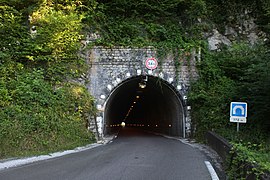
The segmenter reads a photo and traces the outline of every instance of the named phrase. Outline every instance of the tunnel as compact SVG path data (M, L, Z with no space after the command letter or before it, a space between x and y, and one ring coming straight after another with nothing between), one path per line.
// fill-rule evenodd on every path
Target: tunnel
M125 127L140 128L148 131L172 136L183 137L185 136L184 113L182 100L181 96L173 86L166 81L158 77L147 75L140 75L128 79L119 84L111 93L106 102L104 112L104 136L116 133L120 130Z

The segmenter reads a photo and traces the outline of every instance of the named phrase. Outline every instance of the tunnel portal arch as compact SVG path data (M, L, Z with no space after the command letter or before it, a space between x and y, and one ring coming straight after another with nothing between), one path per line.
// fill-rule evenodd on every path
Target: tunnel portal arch
M201 57L194 52L188 55L189 57L182 56L177 59L182 65L175 67L175 59L170 54L162 59L158 59L156 49L152 47L140 48L112 47L114 48L102 47L94 47L85 53L85 58L89 65L89 69L86 75L87 79L85 83L90 93L95 99L95 104L97 108L97 113L89 118L89 129L97 134L97 138L100 139L111 131L107 126L115 125L119 125L123 120L127 120L127 124L141 124L148 127L149 130L176 136L187 137L191 135L191 124L190 111L191 107L187 105L187 95L191 80L198 77L195 65L197 60ZM146 99L139 99L145 103L137 106L137 115L130 114L129 119L124 118L130 107L130 103L138 91L138 84L146 77L148 78L146 88L142 93ZM154 57L158 61L158 65L156 69L150 70L145 65L146 60ZM136 112L134 107L133 112ZM146 122L142 122L144 119Z
M151 131L168 135L181 137L185 137L185 123L186 113L184 107L184 99L174 86L161 78L150 75L138 75L126 79L118 84L109 94L104 104L103 127L103 135L114 133L121 127L121 123L124 122L126 126L141 128Z

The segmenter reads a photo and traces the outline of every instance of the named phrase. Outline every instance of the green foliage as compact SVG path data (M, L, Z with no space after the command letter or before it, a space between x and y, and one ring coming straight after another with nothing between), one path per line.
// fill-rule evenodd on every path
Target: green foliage
M234 46L226 51L221 52L217 57L219 60L216 62L225 75L227 77L234 81L237 85L237 93L235 97L231 97L235 100L248 102L249 106L249 121L248 125L253 128L260 129L265 132L269 131L269 123L267 118L269 114L270 107L269 83L270 78L269 67L269 52L267 47L263 45L259 45L252 47L243 44L239 44Z
M263 49L259 51L254 58L256 62L251 65L246 71L243 78L242 88L240 92L247 100L250 104L250 121L252 121L253 128L257 128L266 133L270 131L270 124L269 120L270 106L270 65L269 60L270 54L268 49Z
M100 0L97 8L98 12L91 16L86 15L85 22L88 23L92 23L92 27L91 28L100 33L102 38L98 40L97 44L110 46L114 45L133 46L139 47L151 45L152 46L165 48L168 46L175 48L182 47L180 48L185 48L187 44L193 44L194 47L197 42L192 42L196 39L195 35L199 40L197 31L199 24L194 23L199 16L203 16L205 12L205 5L203 1L192 1L172 0L174 1L163 0L158 3L155 1L104 1ZM93 19L96 21L93 25ZM187 16L190 19L187 21ZM192 29L193 26L197 28Z
M1 18L0 25L0 36L1 40L0 49L0 61L2 62L11 61L11 59L17 59L18 57L19 52L22 50L20 41L25 37L26 30L25 27L21 26L22 20L22 16L20 12L13 8L8 6L0 6L0 20Z
M270 147L261 144L247 143L239 142L241 143L234 143L231 152L232 157L228 169L228 175L230 179L246 179L250 176L253 175L257 178L255 179L260 179L260 176L266 171L270 172L270 155L269 153Z
M75 77L82 73L86 68L83 60L78 57L78 52L80 45L79 41L82 37L81 32L81 22L82 16L71 10L67 13L60 11L55 10L53 7L41 6L38 10L32 13L30 21L31 25L36 27L36 33L32 34L31 44L31 48L29 53L25 56L28 61L36 62L43 65L46 70L46 76L51 78L60 79L63 75L67 76L67 75Z
M0 113L1 117L0 128L0 157L24 155L28 152L37 152L52 151L62 149L63 147L72 148L78 145L89 143L93 138L93 134L87 131L86 127L88 123L87 119L87 115L95 112L92 105L93 101L85 88L76 84L64 83L59 84L56 88L44 80L43 70L26 71L21 66L21 71L16 67L16 78L6 78L6 76L1 75L1 86L0 90L1 94L0 105L1 110Z
M80 1L61 1L61 4L50 1L33 1L33 3L23 2L14 0L1 2L0 7L0 36L1 40L0 49L0 114L1 118L0 125L0 158L28 155L71 148L93 142L94 138L93 134L87 130L88 122L88 116L95 113L95 109L93 105L93 99L89 94L85 87L74 83L69 83L65 80L79 76L86 70L86 64L78 55L80 44L82 26L81 21L83 17L82 14L77 12L82 4L75 4ZM33 33L28 29L32 29ZM32 28L34 25L36 29Z
M266 45L257 45L252 47L245 44L236 44L219 52L205 53L201 62L198 66L200 76L199 80L193 83L189 96L190 102L192 106L192 116L196 132L195 136L199 139L202 140L206 131L212 130L218 133L235 144L233 153L236 153L229 165L231 166L228 170L231 179L244 179L251 174L255 174L258 178L265 171L269 171L269 138L270 140L269 132L270 128L269 121L270 102L269 85L270 76L269 69L269 51ZM229 122L229 110L231 101L243 101L248 103L248 116L246 124L241 124L239 133L236 132L236 124ZM246 173L249 165L254 166Z
M210 53L204 57L204 58L198 66L200 76L199 80L192 84L192 88L189 95L190 102L193 107L192 116L193 121L194 125L196 129L196 136L202 138L204 137L204 133L208 130L214 130L226 127L228 124L227 115L229 104L232 99L236 93L236 85L234 81L224 75L217 63L218 63L214 53Z
M156 18L160 16L165 16L174 15L175 12L178 4L181 1L177 0L163 0L158 3L157 2L152 0L148 1L125 0L120 1L116 0L112 1L106 1L100 0L99 3L103 3L105 6L106 11L110 14L108 15L112 15L114 16L116 12L119 16L127 18L128 17L134 17L138 16L143 17L146 19L152 18Z
M267 60L269 57L269 51L262 45L251 47L244 44L236 44L230 48L217 52L204 55L202 62L198 66L200 75L200 79L192 85L192 89L190 93L190 97L191 103L194 107L193 117L198 125L198 132L203 132L198 136L202 136L204 131L215 129L226 128L230 126L228 122L229 103L232 101L244 101L248 103L249 109L248 123L245 125L246 129L259 129L265 133L269 131L269 123L267 119L269 111L269 89L269 64ZM199 127L203 125L203 129Z
M0 6L1 20L0 29L1 33L0 37L3 41L0 47L2 51L0 54L0 61L16 61L32 67L42 67L45 71L46 78L56 81L64 78L77 77L85 71L87 67L83 59L80 58L78 53L80 46L80 41L82 37L81 33L82 27L81 21L84 15L77 13L76 6L69 6L68 11L56 10L53 6L43 3L33 11L29 15L29 26L23 23L24 17L20 12L10 6ZM33 29L31 34L28 29Z

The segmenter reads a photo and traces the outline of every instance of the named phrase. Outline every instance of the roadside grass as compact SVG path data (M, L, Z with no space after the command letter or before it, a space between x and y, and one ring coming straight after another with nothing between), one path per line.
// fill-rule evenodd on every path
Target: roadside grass
M20 146L16 148L11 144L9 145L6 145L10 142L6 142L6 144L1 144L6 148L1 148L0 159L1 160L17 158L28 157L42 155L47 155L51 153L58 152L75 149L75 148L85 146L96 142L95 138L94 137L90 139L85 139L80 141L76 140L64 140L64 139L57 141L48 143L46 146L39 146L37 145L39 144L32 140L25 140L21 143L28 143Z

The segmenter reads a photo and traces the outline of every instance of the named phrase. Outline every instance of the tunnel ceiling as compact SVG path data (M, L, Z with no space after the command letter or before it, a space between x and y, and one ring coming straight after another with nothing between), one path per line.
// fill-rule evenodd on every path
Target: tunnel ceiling
M143 128L158 132L175 136L182 136L184 132L183 131L183 107L179 97L173 87L167 83L163 80L159 78L151 76L137 76L129 79L121 83L112 93L107 101L104 114L105 134L113 133L111 125L122 124L120 123L124 122L128 125L138 124L139 125L143 125ZM141 88L139 87L139 83L146 83L146 88Z

